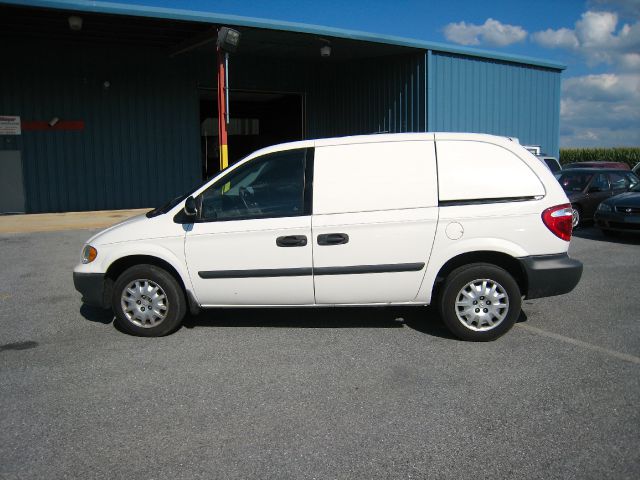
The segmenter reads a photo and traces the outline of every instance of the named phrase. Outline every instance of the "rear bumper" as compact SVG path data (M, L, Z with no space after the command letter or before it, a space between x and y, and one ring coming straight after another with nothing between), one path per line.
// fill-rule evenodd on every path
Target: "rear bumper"
M597 211L594 217L596 225L600 228L606 230L627 231L640 233L640 215L636 214L625 214L617 212L603 212Z
M107 309L109 306L110 289L108 287L109 285L105 278L104 274L100 273L85 273L73 272L73 278L75 289L82 294L82 302L88 305L94 306Z
M581 277L583 269L583 265L580 261L570 258L567 253L562 254L534 256L518 258L527 277L527 291L526 298L530 299L546 297L564 294L573 290L578 283Z

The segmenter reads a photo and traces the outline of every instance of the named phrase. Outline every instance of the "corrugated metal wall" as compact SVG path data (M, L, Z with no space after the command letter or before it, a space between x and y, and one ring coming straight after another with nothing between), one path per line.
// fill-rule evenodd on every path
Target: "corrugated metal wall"
M199 88L215 88L215 55L191 52L171 60L162 50L83 49L76 45L52 46L44 54L41 46L21 45L6 49L5 68L0 78L0 115L20 115L23 120L47 121L52 118L85 121L85 131L24 131L20 138L0 137L0 148L22 150L27 212L43 212L95 210L154 206L200 183ZM306 105L306 137L311 138L379 132L434 131L475 131L520 137L521 142L541 144L550 154L558 151L560 76L558 71L445 54L421 52L413 54L335 62L238 56L232 58L231 82L234 89L304 93ZM111 83L110 89L102 87L105 80Z
M343 64L330 64L328 68L314 71L310 76L307 101L308 109L308 125L310 136L314 138L382 132L417 132L426 130L426 75L425 54L361 60Z
M194 185L199 179L199 121L197 116L198 100L194 82L164 58L154 57L153 52L87 51L75 48L56 49L47 53L41 48L23 49L3 62L9 66L0 77L0 113L20 115L23 121L48 121L55 116L63 120L83 120L85 125L84 131L23 131L17 146L22 152L27 212L46 212L130 208L156 205ZM104 89L103 81L110 81L110 88Z
M429 117L429 131L453 131L476 132L518 137L522 144L540 144L547 153L558 155L559 139L560 72L538 67L433 52L430 63L431 69L429 77L433 81L431 93L432 102L428 109Z
M232 59L230 71L230 82L233 89L301 93L306 94L306 130L308 138L313 138L372 133L384 131L393 132L426 131L426 57L424 53L418 54L353 60L348 62L312 61L294 61L269 57L237 57ZM197 72L199 86L206 88L215 88L212 77L215 67L212 56L199 56L190 59L191 65Z

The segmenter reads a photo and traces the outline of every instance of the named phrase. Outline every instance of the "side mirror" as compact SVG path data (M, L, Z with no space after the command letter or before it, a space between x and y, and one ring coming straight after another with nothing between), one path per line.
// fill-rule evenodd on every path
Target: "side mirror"
M184 212L187 216L192 217L197 216L198 212L196 201L193 196L189 196L185 201L184 208L183 207Z

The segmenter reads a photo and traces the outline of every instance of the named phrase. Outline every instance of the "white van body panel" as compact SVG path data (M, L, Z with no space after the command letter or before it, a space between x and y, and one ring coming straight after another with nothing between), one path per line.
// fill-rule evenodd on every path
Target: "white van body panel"
M398 142L380 141L316 146L314 164L313 232L315 300L317 304L383 303L412 301L417 293L430 253L438 218L436 165L434 141L408 134L409 140ZM348 243L336 245L319 245L319 235L348 233ZM372 266L388 271L363 274ZM322 269L332 268L341 273L322 275ZM356 270L361 273L343 273Z
M276 239L281 236L300 235L311 237L311 217L307 216L244 220L219 222L195 223L187 234L185 242L185 255L190 277L199 302L204 306L221 304L226 305L297 305L314 303L313 278L311 274L296 276L283 276L235 278L202 278L201 272L242 271L300 268L312 269L312 248L310 243L303 247L289 248L281 248L276 245Z
M433 286L443 265L458 255L486 251L503 253L513 258L566 253L570 244L555 236L542 222L541 213L547 208L569 203L563 190L546 166L519 144L507 138L487 135L455 133L415 133L409 134L373 135L293 142L256 151L192 192L196 197L215 182L242 165L264 155L285 150L314 147L313 215L185 224L175 223L174 216L184 208L184 200L165 214L150 218L139 216L103 231L88 240L99 251L95 261L75 267L77 273L104 273L116 260L131 255L156 256L174 267L188 291L200 306L233 305L245 306L431 303ZM312 275L202 279L201 272L310 268ZM378 273L318 274L324 269L422 264L422 268ZM305 234L310 242L301 248L277 248L276 237ZM318 245L318 235L348 233L348 242L336 245ZM491 151L505 151L504 163L497 162ZM480 165L480 172L475 183L472 170ZM506 196L510 201L486 202Z
M167 219L165 215L149 218L143 214L131 218L103 230L89 239L87 243L97 246L125 242L145 240L159 240L165 238L180 237L184 237L185 230L182 225L174 223L172 219Z
M539 201L492 204L489 210L486 205L473 205L440 207L438 227L428 267L419 293L415 300L419 302L430 303L433 285L441 268L450 260L460 255L473 252L499 252L517 258L533 255L543 255L549 252L564 252L567 244L548 230L541 220L541 211L551 206L549 201ZM447 227L452 224L459 225L464 232L458 240L447 235Z
M434 141L417 140L401 142L373 142L316 147L314 165L314 197L313 201L314 215L375 211L382 211L426 207L436 207L438 201Z
M95 261L88 264L79 264L74 271L86 273L105 273L113 263L125 257L134 256L144 256L157 258L171 265L180 276L187 290L193 293L192 287L184 257L184 233L176 236L145 239L133 239L106 244L92 243L98 250L98 255ZM123 230L127 226L123 225Z
M337 267L364 267L374 265L404 265L422 263L423 267L416 271L326 275L314 275L316 304L352 304L410 302L415 298L421 282L430 253L437 224L438 208L428 208L313 216L313 238L317 239L320 234L348 232L349 242L343 245L321 246L314 242L314 269Z

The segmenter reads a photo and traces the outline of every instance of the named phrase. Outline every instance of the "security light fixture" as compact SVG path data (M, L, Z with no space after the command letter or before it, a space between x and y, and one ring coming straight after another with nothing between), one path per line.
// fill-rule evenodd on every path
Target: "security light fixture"
M236 30L226 27L220 27L218 31L216 46L226 52L234 53L237 49L240 39L241 34Z
M332 50L331 46L327 44L327 45L322 46L320 49L320 55L323 57L329 57L331 54L331 50Z
M53 117L48 123L49 127L53 127L59 122L59 118L57 117Z
M81 30L83 25L83 21L82 17L81 17L73 15L68 17L68 23L71 30L75 31L79 31Z

